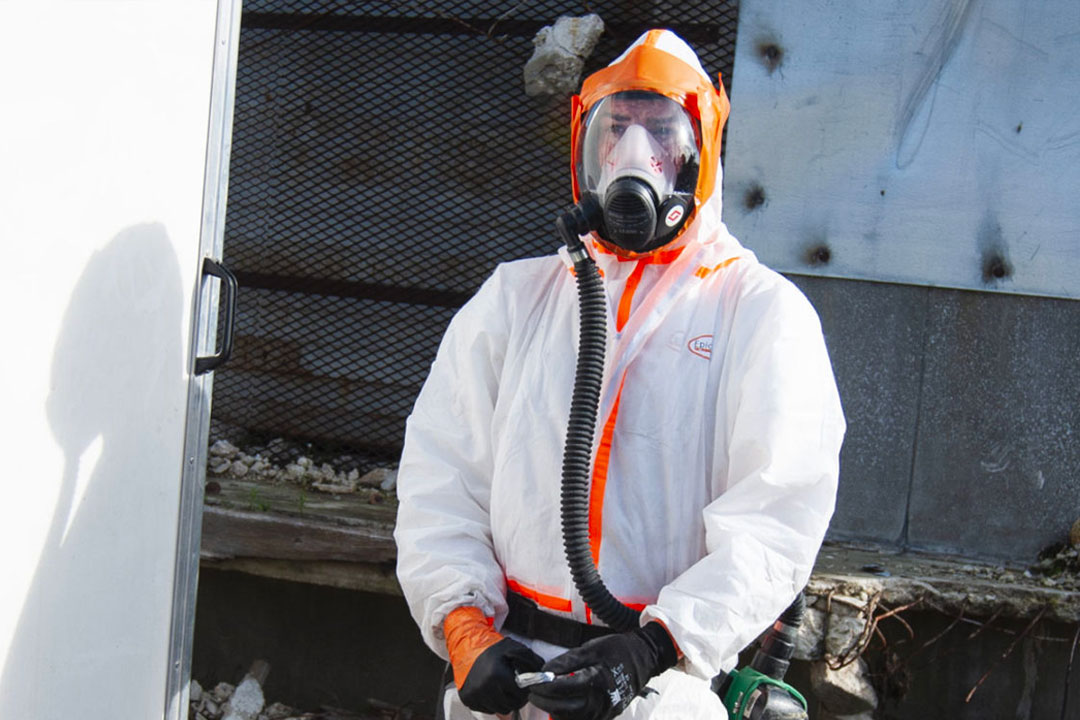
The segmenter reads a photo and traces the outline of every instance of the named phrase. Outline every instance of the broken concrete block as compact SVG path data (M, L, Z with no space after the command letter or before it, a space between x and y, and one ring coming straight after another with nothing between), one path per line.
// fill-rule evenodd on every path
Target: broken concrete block
M571 94L577 90L585 60L591 53L604 29L603 20L597 15L592 14L579 17L559 17L554 25L541 28L533 40L535 48L532 56L526 64L523 73L526 93L530 96Z
M793 657L797 660L817 660L824 657L825 647L825 634L826 612L812 607L806 610L798 631Z
M357 481L359 485L367 487L377 488L385 490L393 489L396 485L397 470L382 468L377 468L360 477Z
M196 680L192 679L189 686L189 700L193 703L197 703L202 699L203 693L202 687Z
M810 673L811 686L815 695L830 712L840 715L850 715L867 712L876 708L878 703L877 695L868 678L868 667L861 657L853 662L837 670L831 669L826 661L816 661L811 664Z
M831 611L825 619L826 632L825 637L825 652L827 656L836 657L841 657L856 645L866 626L866 618L853 608L838 603L834 603Z
M255 660L243 679L233 692L224 710L223 720L256 720L265 703L265 699L261 685L265 681L270 669L269 664L262 660Z
M224 720L255 720L264 706L265 700L261 686L255 678L248 674L236 688L232 696L229 700L224 710Z
M214 442L209 449L209 454L214 457L225 457L231 460L239 453L239 449L224 439Z

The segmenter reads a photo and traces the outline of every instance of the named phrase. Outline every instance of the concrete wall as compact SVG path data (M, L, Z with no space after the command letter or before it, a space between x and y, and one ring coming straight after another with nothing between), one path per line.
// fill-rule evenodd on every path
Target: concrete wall
M830 537L839 540L868 540L892 546L1028 562L1046 545L1064 540L1072 523L1080 516L1080 447L1073 432L1080 432L1080 305L1075 301L845 280L790 276L819 309L850 427L842 454L841 486Z
M237 683L256 657L272 665L265 687L267 702L282 702L310 712L324 705L359 710L371 698L411 709L419 719L432 716L443 664L422 642L401 598L258 578L240 573L204 570L200 579L193 675L206 689L221 681ZM1002 663L996 665L1028 623L1001 619L972 637L978 627L931 612L903 613L915 636L911 638L896 620L882 622L888 645L883 648L876 639L867 657L881 700L882 716L893 720L1019 718L1075 718L1080 710L1075 666L1067 714L1061 715L1071 629L1043 621L1029 631ZM817 700L810 691L809 663L794 661L786 679L809 697L811 720L821 718ZM992 666L994 670L968 703L965 695Z
M232 572L203 569L200 577L192 675L207 690L219 682L238 683L255 659L266 660L272 667L263 688L267 703L281 702L301 710L313 711L324 705L347 709L361 709L369 699L410 707L421 717L432 717L444 663L424 645L402 597L364 593L268 579Z

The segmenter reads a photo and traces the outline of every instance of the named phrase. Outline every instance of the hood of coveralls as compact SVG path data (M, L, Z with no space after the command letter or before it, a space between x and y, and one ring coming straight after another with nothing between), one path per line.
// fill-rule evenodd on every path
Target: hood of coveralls
M641 36L621 55L605 68L585 78L580 94L573 97L571 125L571 167L574 201L581 199L577 173L586 117L596 103L613 93L631 90L651 91L667 97L680 104L697 121L700 131L700 166L691 215L681 231L666 244L643 253L632 253L596 236L596 241L609 251L624 258L638 258L682 246L696 237L707 237L721 225L721 200L722 170L720 160L722 131L729 112L729 102L721 82L714 86L691 47L673 32L666 30L650 30Z

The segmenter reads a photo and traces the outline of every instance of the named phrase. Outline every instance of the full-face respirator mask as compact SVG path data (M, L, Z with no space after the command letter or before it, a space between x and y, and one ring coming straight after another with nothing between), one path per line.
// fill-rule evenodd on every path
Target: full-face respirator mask
M575 169L582 202L597 209L596 234L605 242L632 253L645 253L667 244L679 233L694 208L694 196L700 164L700 141L696 123L682 106L665 96L646 91L624 91L607 96L598 101L585 118Z

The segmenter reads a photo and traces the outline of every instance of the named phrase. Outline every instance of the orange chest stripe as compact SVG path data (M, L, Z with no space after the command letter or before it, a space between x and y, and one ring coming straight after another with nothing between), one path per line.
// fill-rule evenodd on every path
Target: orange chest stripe
M613 434L616 422L624 382L620 379L620 385L611 411L603 429L594 467L589 502L589 536L591 553L595 564L599 565L599 552L601 540L604 493L607 479Z
M631 309L633 298L643 273L646 263L642 262L637 265L628 277L619 303L616 320L616 330L621 331L628 320Z

